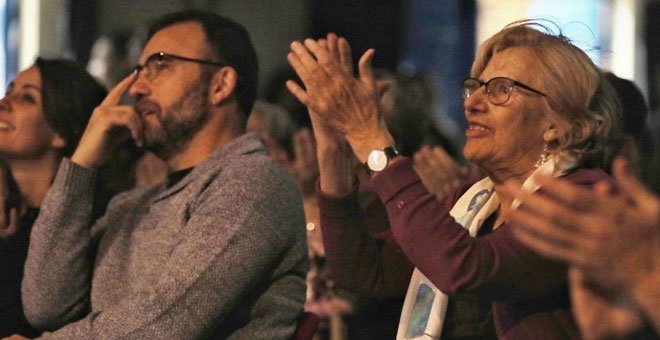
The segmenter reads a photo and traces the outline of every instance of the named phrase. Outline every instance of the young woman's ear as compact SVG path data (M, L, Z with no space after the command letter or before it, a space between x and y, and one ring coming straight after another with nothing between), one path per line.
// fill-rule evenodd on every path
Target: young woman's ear
M222 103L233 95L235 90L238 79L238 76L234 68L230 67L223 67L216 72L211 80L210 87L210 97L212 105L216 106Z

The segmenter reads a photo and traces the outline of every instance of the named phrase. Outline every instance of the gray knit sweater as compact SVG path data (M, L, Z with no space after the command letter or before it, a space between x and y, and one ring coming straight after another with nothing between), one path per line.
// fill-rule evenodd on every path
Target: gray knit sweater
M65 159L43 204L40 215L33 228L22 290L26 315L32 325L52 332L43 334L44 338L88 339L122 338L135 339L186 339L209 338L254 339L286 339L293 333L296 319L303 310L307 261L303 208L296 186L284 170L269 159L262 142L253 134L246 134L212 154L181 180L169 188L165 184L137 189L118 195L110 203L105 216L94 222L91 218L95 171L81 167Z

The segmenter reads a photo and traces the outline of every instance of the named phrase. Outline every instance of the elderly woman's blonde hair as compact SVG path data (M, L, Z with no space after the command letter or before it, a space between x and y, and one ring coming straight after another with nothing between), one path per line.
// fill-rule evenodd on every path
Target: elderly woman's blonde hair
M528 71L540 78L543 84L540 90L546 94L548 107L545 111L557 129L558 139L548 146L552 152L566 159L574 159L586 166L609 167L619 139L620 122L619 124L620 106L618 97L599 69L583 51L560 33L553 33L541 20L525 20L512 23L480 45L471 73L473 77L479 77L495 53L511 48L520 47L527 49L535 59L535 69Z

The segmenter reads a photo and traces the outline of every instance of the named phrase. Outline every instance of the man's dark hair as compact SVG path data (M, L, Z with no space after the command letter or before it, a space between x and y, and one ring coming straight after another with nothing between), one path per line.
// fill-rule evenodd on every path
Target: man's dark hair
M62 156L70 156L76 148L91 115L95 107L101 103L107 93L104 87L100 84L80 66L73 61L62 59L51 59L37 58L35 63L40 73L42 85L42 108L44 117L48 124L67 142L62 151Z
M258 76L258 63L256 53L247 30L240 24L230 19L213 13L194 10L188 10L169 14L164 16L151 25L147 37L147 41L160 30L176 24L188 22L196 22L202 26L206 40L214 55L215 61L226 64L234 68L238 76L238 80L235 92L239 108L244 114L246 122L256 97Z

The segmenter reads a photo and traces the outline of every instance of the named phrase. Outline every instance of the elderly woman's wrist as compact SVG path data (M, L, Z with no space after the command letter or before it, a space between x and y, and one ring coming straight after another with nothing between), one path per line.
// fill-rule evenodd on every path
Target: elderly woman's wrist
M319 187L322 193L328 196L335 197L342 197L346 196L355 190L357 184L355 175L343 176L339 176L333 175L327 176L321 175L319 179Z
M358 159L361 163L365 163L369 154L373 150L382 150L395 144L393 138L387 130L375 130L377 131L351 135L347 135L346 138L351 146L352 149Z
M319 154L318 158L319 164L319 179L321 191L332 196L342 196L352 191L354 187L355 177L354 169L356 164L353 156L346 152L340 152L338 151L331 154Z

